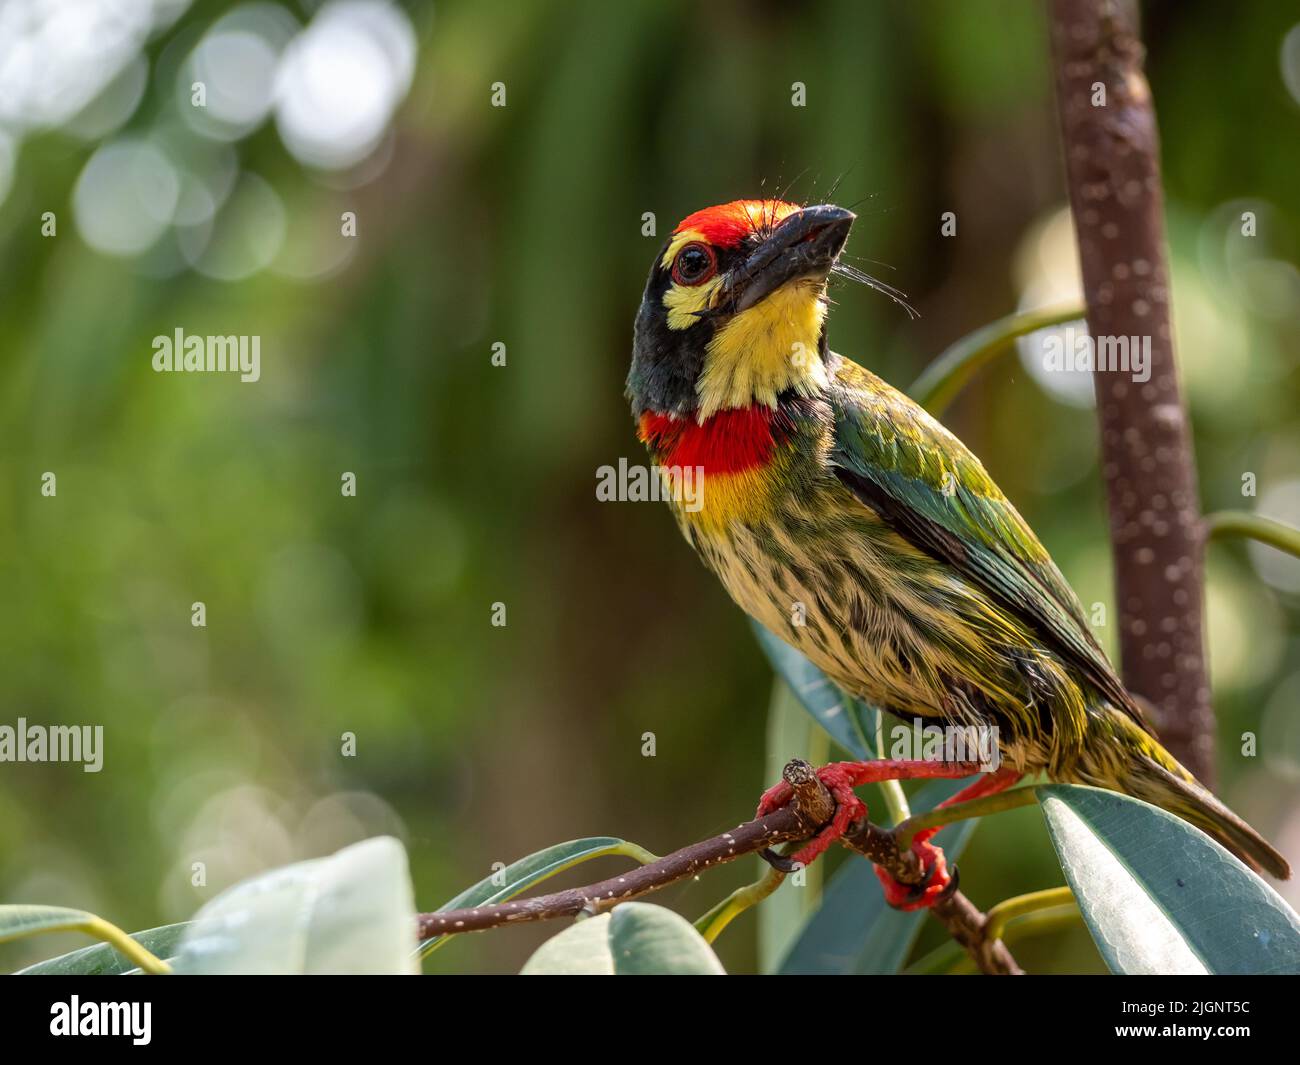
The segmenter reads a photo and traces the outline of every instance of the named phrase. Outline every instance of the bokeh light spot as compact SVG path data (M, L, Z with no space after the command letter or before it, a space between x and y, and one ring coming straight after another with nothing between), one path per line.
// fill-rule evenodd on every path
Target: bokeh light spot
M138 139L123 139L103 145L89 159L77 180L73 194L73 211L78 231L89 246L105 254L117 256L134 256L149 248L169 226L179 198L180 181L177 172L165 155L152 143Z
M208 224L178 230L178 242L187 261L200 273L216 280L237 282L267 267L280 251L286 231L286 213L279 196L267 182L255 174L244 173L213 221Z
M340 169L362 161L379 143L397 105L408 91L414 67L415 39L408 17L398 8L380 0L338 0L323 6L309 26L288 47L280 69L276 89L276 115L278 128L288 150L303 163L327 169Z

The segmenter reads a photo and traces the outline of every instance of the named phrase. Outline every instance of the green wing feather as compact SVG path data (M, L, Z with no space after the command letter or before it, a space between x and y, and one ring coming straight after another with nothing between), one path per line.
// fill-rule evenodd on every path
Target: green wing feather
M1123 686L1091 632L1081 604L1037 537L967 448L917 404L860 366L832 355L832 388L828 397L834 409L836 437L830 460L843 484L915 546L948 563L1037 632L1059 654L1082 671L1109 700L1149 731L1138 707Z

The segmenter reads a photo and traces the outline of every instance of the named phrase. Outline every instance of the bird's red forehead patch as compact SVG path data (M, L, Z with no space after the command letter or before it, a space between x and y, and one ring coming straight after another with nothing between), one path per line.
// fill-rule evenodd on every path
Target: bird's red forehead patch
M752 233L766 234L792 213L800 209L799 205L775 199L760 200L739 200L703 209L688 216L675 229L675 234L690 230L700 233L712 245L724 247L734 247Z

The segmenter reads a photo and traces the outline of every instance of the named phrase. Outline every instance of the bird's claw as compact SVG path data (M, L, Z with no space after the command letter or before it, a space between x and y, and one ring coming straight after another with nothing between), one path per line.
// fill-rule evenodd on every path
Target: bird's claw
M956 865L949 874L942 850L925 841L915 840L911 848L920 861L923 875L919 882L906 885L878 866L875 873L883 885L886 902L893 908L907 912L929 908L952 897L958 889L959 875Z
M792 859L779 854L770 848L764 848L758 855L777 871L787 875L796 871L797 865Z
M780 872L788 874L807 866L845 834L851 823L867 817L867 806L853 791L854 786L876 779L863 771L873 768L873 763L841 762L820 767L815 773L837 804L833 816L799 851L787 856L780 855L769 849L760 852L763 859ZM958 876L956 866L949 874L943 851L928 841L939 829L932 828L917 834L912 840L911 851L917 857L922 875L919 882L905 885L877 865L875 871L884 888L886 902L896 909L907 911L929 908L952 897L957 890ZM767 790L760 800L756 816L762 817L789 804L795 796L790 783L782 782Z
M860 763L833 763L817 769L816 774L836 802L836 808L832 818L804 847L787 858L776 854L769 849L761 854L768 863L783 873L792 873L798 866L806 867L842 836L851 823L867 816L867 805L852 791L854 780L853 771ZM784 781L766 790L760 800L755 816L762 817L788 804L794 797L793 788Z

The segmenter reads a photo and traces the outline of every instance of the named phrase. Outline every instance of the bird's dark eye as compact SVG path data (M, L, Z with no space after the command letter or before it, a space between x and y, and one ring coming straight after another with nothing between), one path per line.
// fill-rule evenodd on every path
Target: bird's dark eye
M672 270L672 279L679 284L693 286L701 284L713 276L717 266L716 256L712 248L699 242L694 242L687 245L679 252L674 260Z

